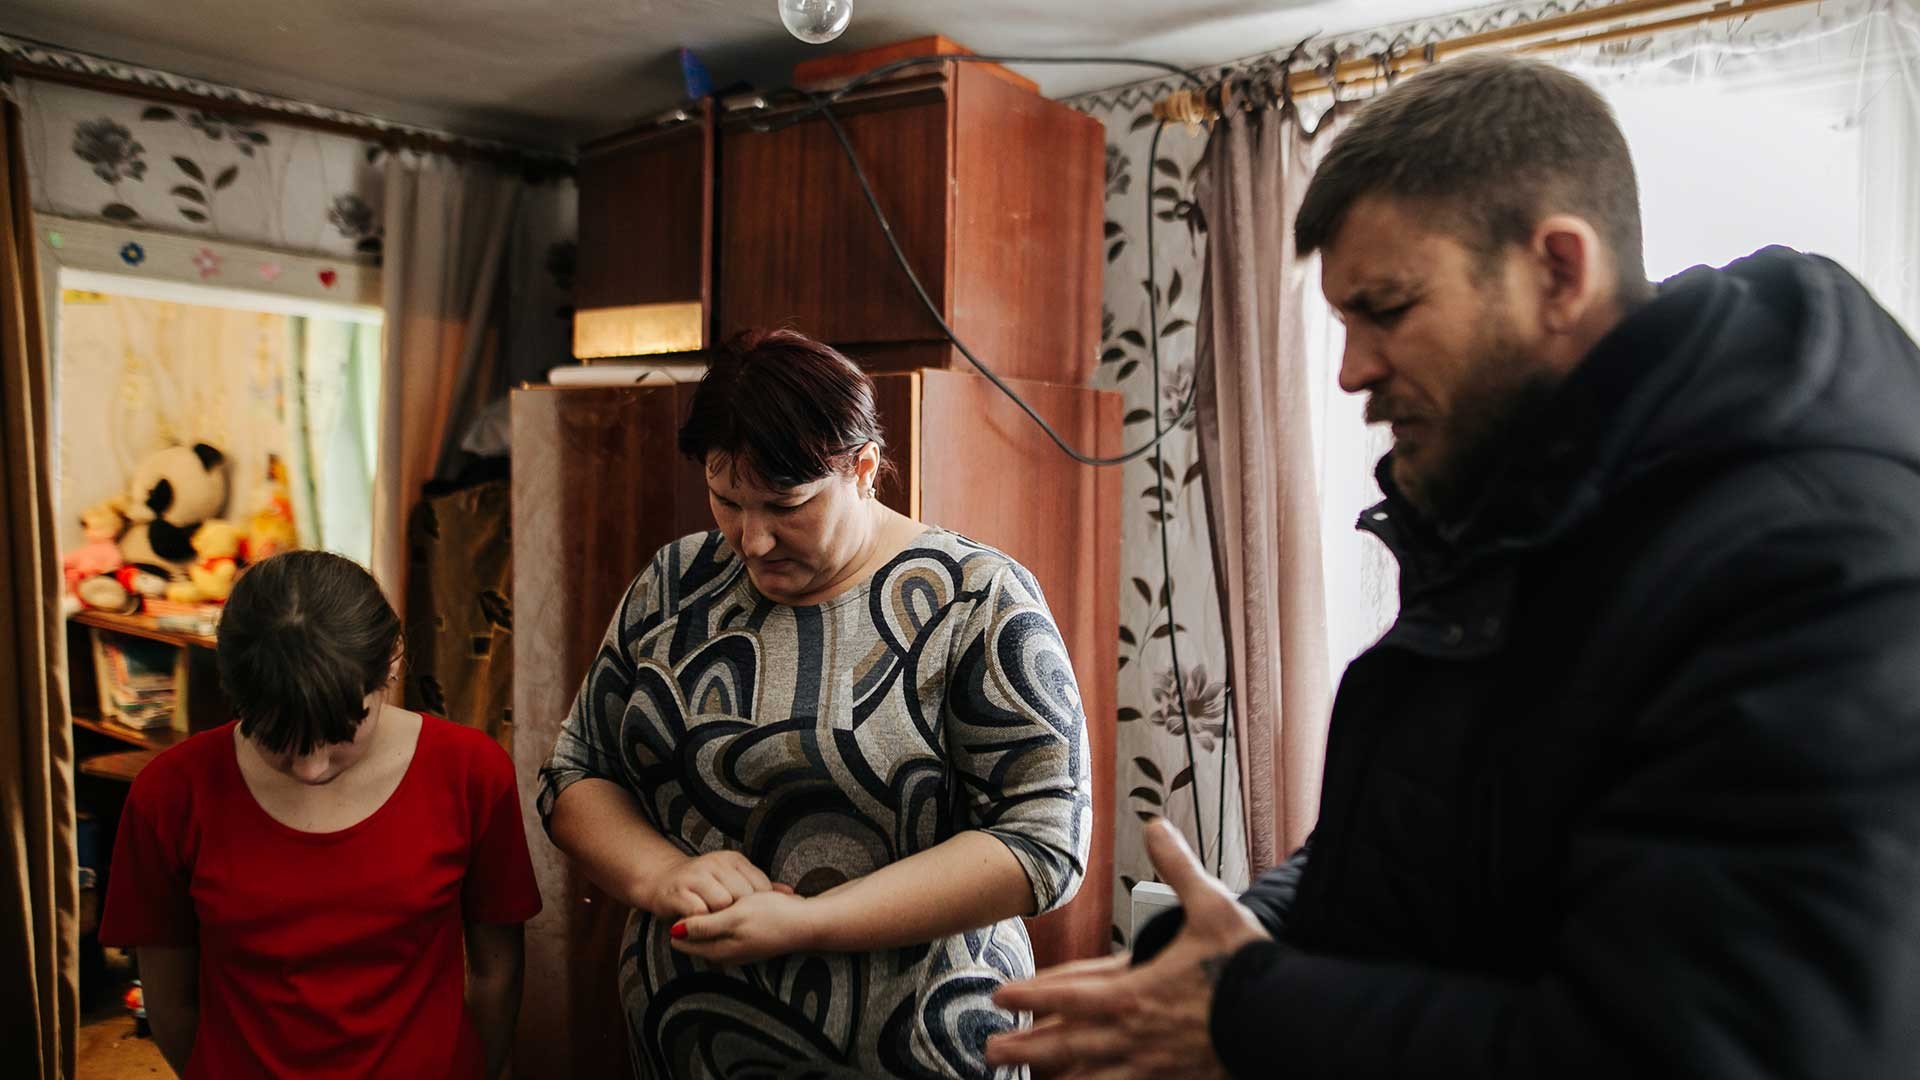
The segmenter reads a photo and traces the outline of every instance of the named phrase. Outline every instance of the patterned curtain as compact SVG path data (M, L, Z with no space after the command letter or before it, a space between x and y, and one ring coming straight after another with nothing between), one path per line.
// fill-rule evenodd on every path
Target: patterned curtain
M409 594L406 609L405 706L484 730L510 751L513 659L511 603L512 587L512 545L509 483L503 478L420 500L412 514L409 531Z

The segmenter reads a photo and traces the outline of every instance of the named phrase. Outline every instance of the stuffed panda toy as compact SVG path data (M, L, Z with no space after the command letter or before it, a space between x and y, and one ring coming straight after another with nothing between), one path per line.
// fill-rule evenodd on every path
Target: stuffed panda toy
M168 578L184 578L188 568L198 560L191 538L201 522L220 515L228 497L228 477L224 455L212 445L197 443L191 446L173 446L151 453L138 465L131 484L126 515L131 525L120 541L126 563L151 567Z

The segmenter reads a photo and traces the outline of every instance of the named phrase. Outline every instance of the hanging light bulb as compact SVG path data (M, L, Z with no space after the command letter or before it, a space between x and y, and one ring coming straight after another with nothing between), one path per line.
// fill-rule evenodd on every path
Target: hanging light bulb
M819 44L834 40L846 30L851 18L852 0L777 0L779 13L784 25L797 39L812 44Z

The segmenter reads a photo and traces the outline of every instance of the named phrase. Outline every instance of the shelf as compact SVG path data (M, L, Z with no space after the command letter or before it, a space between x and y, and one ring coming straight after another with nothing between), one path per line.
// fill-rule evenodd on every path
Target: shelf
M138 730L113 722L87 716L75 715L72 720L75 727L101 734L142 750L157 751L165 749L183 740L188 736L170 728L161 728L144 731Z
M158 752L154 750L132 750L116 753L90 757L79 762L79 770L82 774L100 778L130 783L144 767L156 757Z
M171 644L213 650L216 646L216 639L210 636L159 627L152 617L137 615L123 615L94 610L84 610L69 616L72 622L85 626L142 637Z

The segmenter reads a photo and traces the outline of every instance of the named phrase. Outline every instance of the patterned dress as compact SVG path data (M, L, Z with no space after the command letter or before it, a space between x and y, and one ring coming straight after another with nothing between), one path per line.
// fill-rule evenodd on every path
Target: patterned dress
M620 783L635 795L652 825L689 854L738 850L775 880L812 896L975 828L1001 839L1023 867L1042 912L1067 902L1083 878L1092 814L1082 706L1064 646L1033 577L1006 555L934 528L861 585L820 606L790 607L762 597L718 533L690 536L661 550L624 597L541 779L539 805L544 819L565 787L589 776ZM1006 1078L984 1063L984 1040L1016 1022L989 1000L997 986L1033 973L1030 941L1019 918L910 948L861 953L797 953L735 968L716 966L670 950L667 921L636 911L627 923L619 973L635 1076L671 1080L801 1077Z

